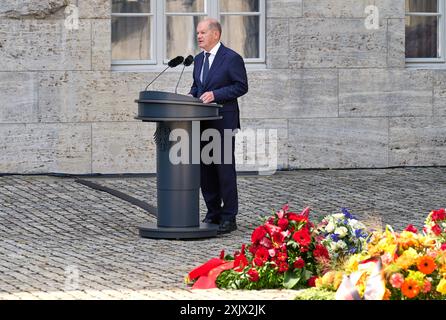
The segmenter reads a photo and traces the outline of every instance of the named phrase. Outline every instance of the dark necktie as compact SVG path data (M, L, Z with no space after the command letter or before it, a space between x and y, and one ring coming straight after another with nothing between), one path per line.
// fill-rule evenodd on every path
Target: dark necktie
M207 77L209 72L209 57L211 53L208 53L208 51L205 55L205 59L203 67L203 72L202 83L205 84L206 82Z

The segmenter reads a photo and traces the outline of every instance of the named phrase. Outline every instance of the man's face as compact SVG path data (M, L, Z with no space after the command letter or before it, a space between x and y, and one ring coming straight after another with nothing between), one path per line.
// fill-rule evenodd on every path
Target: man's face
M209 52L218 42L219 40L219 34L217 30L213 30L209 29L209 24L205 22L203 22L198 24L197 29L197 34L198 46L202 49Z

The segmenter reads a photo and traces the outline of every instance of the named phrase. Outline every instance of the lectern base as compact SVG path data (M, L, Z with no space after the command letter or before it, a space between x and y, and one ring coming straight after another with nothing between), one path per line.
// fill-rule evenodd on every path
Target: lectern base
M217 236L218 225L208 224L201 224L200 227L192 228L163 228L159 227L155 224L151 225L144 225L139 228L139 233L142 238L161 239L194 239L209 238Z

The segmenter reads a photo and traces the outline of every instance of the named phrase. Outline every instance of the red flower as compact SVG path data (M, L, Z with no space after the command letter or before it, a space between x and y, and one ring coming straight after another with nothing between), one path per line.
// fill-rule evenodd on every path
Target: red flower
M266 223L265 226L264 226L268 233L268 234L273 235L277 233L279 233L283 230L281 228L272 224Z
M249 252L254 255L255 255L257 251L260 247L261 246L255 245L254 244L249 247Z
M286 262L288 257L287 253L285 252L278 252L277 256L277 260L284 262Z
M235 254L234 263L234 270L238 272L240 272L248 265L248 261L246 256L245 255L245 245L242 245L241 253L239 253Z
M261 245L268 249L272 248L272 244L271 240L265 237L260 241L260 245Z
M290 213L288 214L288 218L290 221L303 222L308 222L308 217L303 216L295 214L296 213Z
M405 230L406 231L411 232L416 234L418 231L416 227L411 224L410 225L409 224Z
M286 262L279 262L278 266L279 268L279 273L285 273L287 270L288 272L289 266Z
M250 279L250 281L255 282L257 282L259 279L259 275L257 271L258 270L256 270L252 268L252 269L249 270L248 273L247 273Z
M272 238L275 244L280 247L283 243L285 239L285 236L280 232L278 233L274 233L272 236Z
M440 226L436 224L435 224L433 228L432 226L432 230L436 236L439 236L442 232L442 230Z
M308 218L310 213L310 207L305 208L303 211L302 211L300 215L304 216Z
M298 258L294 263L294 265L293 263L294 268L299 269L301 269L305 266L305 262L302 258Z
M443 207L443 209L438 209L440 210L434 211L433 210L432 215L431 217L433 221L437 221L446 219L446 211Z
M225 252L223 249L220 254L220 259L223 260L224 260L225 256Z
M441 249L442 251L446 251L446 243L445 243L441 245Z
M289 222L287 219L283 218L281 219L279 219L278 224L279 227L284 231L288 228Z
M296 242L303 246L308 246L311 242L311 236L307 228L304 228L294 233L293 238Z
M316 285L316 279L319 277L315 276L313 276L308 280L307 285L310 287L315 287Z
M251 238L252 243L256 243L263 239L267 233L267 232L264 226L261 226L257 228L253 231Z
M264 263L263 259L257 257L253 259L253 265L258 266L260 267L264 265Z
M263 247L261 247L256 251L255 256L255 257L261 259L263 263L264 262L268 261L269 257L269 253L267 249Z
M307 246L301 246L300 251L301 253L305 253L309 251L309 247Z
M316 259L318 258L322 258L329 259L329 255L328 251L323 245L319 244L317 244L314 251L313 250L313 255Z

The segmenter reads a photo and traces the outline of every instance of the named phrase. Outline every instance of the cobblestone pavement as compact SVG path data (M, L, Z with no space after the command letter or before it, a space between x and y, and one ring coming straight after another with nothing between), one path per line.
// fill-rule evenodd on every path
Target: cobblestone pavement
M150 222L157 222L147 212L107 193L95 190L77 183L76 179L45 176L0 176L0 299L199 299L241 300L262 299L293 299L294 291L267 290L258 292L211 290L190 290L184 283L184 277L191 269L217 255L224 248L228 253L238 249L241 244L249 241L251 231L259 224L259 218L289 202L294 212L308 206L312 207L312 217L315 221L325 215L340 211L340 207L347 207L370 227L377 229L391 223L398 231L410 223L420 228L429 210L445 207L446 183L446 168L406 168L408 169L315 171L282 172L272 176L240 176L238 181L240 202L239 230L216 238L194 241L177 241L142 239L138 235L138 226ZM114 177L110 178L85 178L98 184L120 191L156 206L156 178L140 177ZM201 210L205 212L204 204L201 200Z

